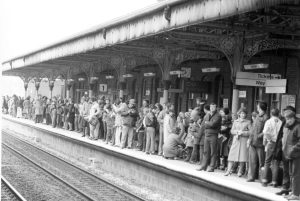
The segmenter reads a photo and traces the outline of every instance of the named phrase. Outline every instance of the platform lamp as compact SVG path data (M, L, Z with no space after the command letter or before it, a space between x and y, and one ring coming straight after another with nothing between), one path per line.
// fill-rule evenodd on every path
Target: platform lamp
M67 86L67 90L66 97L68 100L70 97L70 90L73 84L74 84L74 80L70 78L70 79L65 80L68 82L66 82Z
M50 96L51 100L52 98L52 94L54 86L55 80L50 80L49 82Z

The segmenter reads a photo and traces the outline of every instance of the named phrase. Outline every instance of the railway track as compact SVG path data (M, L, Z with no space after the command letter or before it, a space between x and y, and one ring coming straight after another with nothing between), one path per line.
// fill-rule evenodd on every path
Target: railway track
M26 201L26 199L10 184L2 175L1 178L1 200L4 201Z
M27 142L7 132L2 131L2 137L3 141L2 144L8 149L25 158L41 168L46 171L58 180L64 183L83 197L86 198L83 200L91 200L128 201L134 200L144 201L145 199L139 196L125 190L108 181L98 177L50 153Z

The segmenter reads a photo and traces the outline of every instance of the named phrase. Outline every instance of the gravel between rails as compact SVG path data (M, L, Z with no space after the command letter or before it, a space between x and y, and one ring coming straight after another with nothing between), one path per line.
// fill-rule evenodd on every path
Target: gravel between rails
M85 193L91 197L96 200L115 200L113 201L146 200L128 192L118 188L84 171L76 167L37 148L29 144L3 132L2 131L3 141L4 142L25 154L28 157L38 163L52 173L59 176L62 179L73 185L75 187Z
M39 200L43 201L58 200L82 201L86 200L79 194L51 176L44 171L20 156L11 150L8 149L4 146L2 146L2 160L6 165L2 166L2 173L13 186L23 195L26 200L38 201Z

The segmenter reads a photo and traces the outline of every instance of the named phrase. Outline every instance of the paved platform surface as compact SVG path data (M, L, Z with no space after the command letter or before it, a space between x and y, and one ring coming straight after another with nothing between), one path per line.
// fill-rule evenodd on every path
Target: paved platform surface
M70 137L77 140L88 142L88 143L103 147L109 150L112 150L132 157L159 165L168 169L173 170L177 172L181 172L213 183L231 188L241 192L244 192L249 194L258 195L267 199L277 201L282 201L287 200L280 196L275 195L275 191L276 192L280 191L280 188L266 187L262 187L261 182L246 182L246 178L240 178L234 175L227 177L223 176L224 172L220 171L213 172L197 171L198 166L193 164L187 163L183 161L177 160L167 160L160 156L156 155L147 155L143 152L130 149L121 149L107 144L101 140L93 141L81 136L81 134L76 132L57 128L52 128L51 126L43 124L35 124L32 120L14 118L3 114L3 117L24 123L54 132L63 135Z

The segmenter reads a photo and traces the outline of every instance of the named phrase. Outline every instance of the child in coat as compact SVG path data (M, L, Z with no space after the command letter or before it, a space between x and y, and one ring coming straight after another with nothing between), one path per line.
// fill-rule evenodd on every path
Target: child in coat
M188 130L188 132L185 138L184 142L186 146L185 150L186 152L186 157L184 161L188 162L190 160L192 151L193 151L194 139L193 135L192 134L192 130L194 121L192 120L190 120Z

